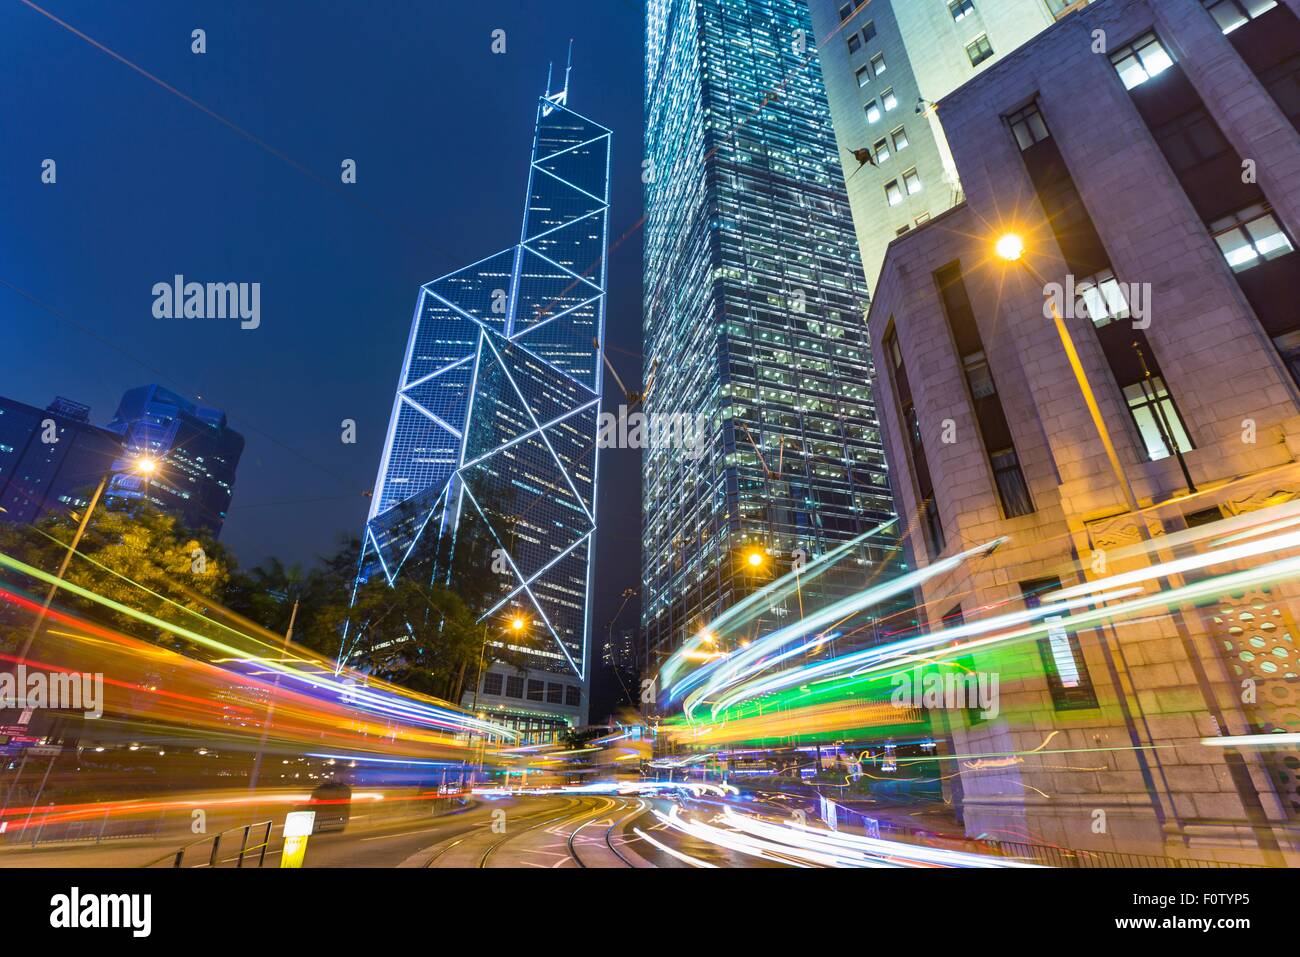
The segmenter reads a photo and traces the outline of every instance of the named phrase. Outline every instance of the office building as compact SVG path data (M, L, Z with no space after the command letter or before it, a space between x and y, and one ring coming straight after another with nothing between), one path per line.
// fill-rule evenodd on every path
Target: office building
M379 576L394 582L428 535L450 543L470 529L489 538L501 584L501 597L482 610L486 646L509 650L524 666L492 665L464 701L537 741L586 722L586 690L589 679L591 565L595 530L597 420L603 379L598 342L604 334L610 131L568 108L567 71L564 89L539 98L521 243L421 287L364 538L359 582Z
M651 0L647 16L644 308L648 416L701 416L707 425L703 442L693 449L663 442L644 452L642 560L642 631L651 672L687 637L773 577L893 518L889 485L870 387L873 366L863 318L867 300L807 4L801 0ZM827 575L817 587L853 589L899 565L895 529L889 527L859 549L846 580ZM765 629L800 614L792 601L769 607L753 628ZM896 625L866 624L863 641Z
M1295 745L1223 747L1224 740L1299 731L1295 575L1234 579L1262 563L1294 555L1260 528L1300 500L1300 400L1294 291L1300 287L1300 20L1293 0L1095 0L945 97L940 115L965 192L964 202L889 244L868 321L878 352L877 394L896 498L916 560L926 566L978 544L1005 539L997 550L937 575L923 589L928 619L948 627L1042 607L1061 592L1132 573L1093 606L1059 607L1031 641L974 651L965 667L1002 673L1001 715L988 721L952 711L943 715L961 760L947 786L969 834L1016 842L1238 862L1295 862L1289 838L1300 812ZM1146 614L1120 612L1126 603L1157 595ZM1227 546L1249 539L1261 550L1250 560ZM1183 560L1157 577L1151 566Z
M807 0L821 48L822 69L866 279L873 291L886 246L896 235L924 223L960 202L963 190L941 125L943 97L972 77L984 71L1060 18L1088 5L1085 0Z
M88 406L59 397L43 410L8 398L0 398L0 521L30 525L52 512L84 508L103 476L109 472L121 454L121 444L116 434L90 424Z
M189 400L155 383L126 392L108 429L118 435L124 455L118 463L105 495L110 508L141 501L175 516L185 528L218 536L226 518L234 490L236 470L244 448L244 437L229 426L224 411ZM158 469L146 476L129 466L132 459L146 456L158 461Z

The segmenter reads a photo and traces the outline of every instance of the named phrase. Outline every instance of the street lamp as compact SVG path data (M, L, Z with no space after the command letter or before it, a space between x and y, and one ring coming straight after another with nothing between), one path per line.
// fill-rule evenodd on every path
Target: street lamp
M1022 237L1014 233L1008 233L998 239L995 246L997 254L1000 258L1009 261L1021 261L1024 250L1024 243Z
M1042 288L1059 337L1095 428L1100 438L1111 468L1124 494L1128 508L1138 516L1141 524L1140 511L1134 490L1121 464L1087 376L1068 330L1052 296L1047 291L1047 284L1042 276L1024 256L1026 247L1023 237L1010 231L996 239L994 248L998 257L1005 261L1020 263L1026 271Z
M483 680L483 675L489 632L489 623L485 620L483 637L481 647L472 708L476 710L478 706L479 690ZM516 634L520 634L529 626L529 620L517 613L508 622L508 628Z
M18 655L18 660L22 662L26 659L37 634L47 615L58 588L58 584L63 580L72 558L76 551L89 524L90 519L115 471L110 468L101 478L81 518L77 529L72 539L56 573L55 582L51 583L42 607ZM157 473L159 466L158 460L150 456L144 455L131 460L128 470L147 477Z
M764 553L758 549L752 549L745 555L745 561L751 568L756 569L762 566L765 560Z
M1021 263L1029 274L1043 289L1058 335L1114 474L1123 492L1127 507L1134 516L1140 537L1149 547L1153 545L1153 538L1132 486L1119 459L1094 394L1067 328L1041 274L1024 257L1025 243L1020 235L1010 231L998 238L994 246L997 256L1005 261ZM1258 790L1240 753L1233 751L1226 759L1235 790L1257 832L1257 840L1267 859L1281 863L1276 839L1268 828L1271 823L1263 813ZM1222 728L1228 726L1223 710L1219 705L1199 650L1193 640L1179 607L1171 606L1171 615L1207 710ZM1158 579L1163 589L1170 589L1169 579L1163 575ZM1184 472L1191 487L1191 480L1184 465Z

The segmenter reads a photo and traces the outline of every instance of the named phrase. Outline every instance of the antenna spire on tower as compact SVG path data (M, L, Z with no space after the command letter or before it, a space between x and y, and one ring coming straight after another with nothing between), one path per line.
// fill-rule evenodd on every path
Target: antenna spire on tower
M565 75L564 95L567 106L567 97L569 89L569 82L572 66L572 61L573 39L571 38L569 42L568 52Z

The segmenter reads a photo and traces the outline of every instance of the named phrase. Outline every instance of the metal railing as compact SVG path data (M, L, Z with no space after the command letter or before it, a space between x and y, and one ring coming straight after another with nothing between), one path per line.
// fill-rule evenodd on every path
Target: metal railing
M994 841L983 841L979 843L989 846L1000 856L1056 868L1179 868L1190 869L1213 868L1254 868L1262 865L1211 861L1200 859L1176 858L1160 855L1076 849L1016 842Z
M183 868L186 854L192 849L212 843L207 862L190 866L215 868L232 860L236 868L244 868L246 858L250 866L263 867L273 827L273 821L267 820L233 827L199 839L148 863L143 867L152 867L170 860L172 868ZM223 836L229 834L241 834L241 840L238 855L225 861L220 858ZM261 839L257 844L249 845L250 838L255 836L256 832L261 832Z

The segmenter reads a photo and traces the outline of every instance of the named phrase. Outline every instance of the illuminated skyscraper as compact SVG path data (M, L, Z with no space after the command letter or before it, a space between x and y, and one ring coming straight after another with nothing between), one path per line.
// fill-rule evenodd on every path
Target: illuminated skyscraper
M219 409L196 403L159 385L153 384L126 391L107 429L119 435L126 455L117 463L105 497L110 506L142 501L176 516L189 529L210 531L215 538L223 527L233 494L236 472L245 445L244 437L229 426L225 413ZM152 475L142 475L130 467L130 459L146 455L159 460L162 466Z
M643 622L652 668L688 634L805 555L809 559L892 518L891 499L871 389L872 367L864 320L866 291L809 13L803 0L651 0L647 21L646 128L645 352L650 383L646 412L704 414L711 425L703 455L689 456L683 449L651 448L645 455L643 518ZM899 561L895 539L883 535L858 551L855 586ZM799 614L797 606L769 608L768 622Z
M360 580L382 574L392 583L425 535L455 536L471 524L491 538L503 584L500 601L481 611L489 631L508 643L501 622L527 622L526 675L507 667L487 671L475 699L479 706L530 736L585 721L589 644L589 589L596 502L596 433L603 372L594 341L603 337L610 131L568 109L566 89L540 98L521 241L506 250L424 285L420 290L364 538Z
M873 291L887 246L897 237L941 215L963 201L962 185L941 125L942 110L935 107L954 90L1057 22L1088 5L1090 0L807 0L816 34L822 42L821 63L866 277Z

